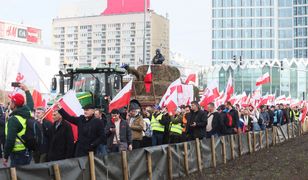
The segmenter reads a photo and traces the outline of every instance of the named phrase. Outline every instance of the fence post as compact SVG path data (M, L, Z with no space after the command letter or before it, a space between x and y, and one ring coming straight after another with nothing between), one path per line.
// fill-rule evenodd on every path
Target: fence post
M13 168L10 168L10 172L11 180L17 180L16 168L15 167L11 167Z
M235 158L234 145L234 136L233 133L230 137L231 139L230 143L231 151L231 157L233 161Z
M127 152L125 151L121 151L122 163L123 180L127 180L129 179L128 170L127 154Z
M287 127L287 133L288 141L290 138L290 127L289 126L290 124L288 122Z
M215 140L214 136L211 136L211 144L212 158L212 164L215 169L216 167L216 159L215 144Z
M227 163L226 154L226 149L225 136L222 136L221 139L222 151L223 163L226 164Z
M269 137L268 130L267 127L265 131L266 141L266 147L269 148Z
M250 155L252 153L251 140L250 132L247 132L248 146Z
M172 154L171 147L169 144L168 149L168 170L169 180L172 180L173 179L172 164Z
M202 166L201 155L200 146L200 142L199 138L196 138L196 152L197 158L198 168L199 172L202 172Z
M259 133L259 138L260 150L262 149L262 134L263 134L261 130Z
M272 139L273 142L272 143L274 147L276 144L276 128L274 125L272 131L272 135L273 141Z
M253 133L253 152L256 152L256 134L254 130Z
M61 180L61 176L59 166L58 164L54 164L53 167L53 168L55 175L55 180Z
M293 121L291 125L293 126L291 126L292 132L292 138L295 138L294 123Z
M94 155L94 153L93 152L89 152L89 159L90 173L90 179L92 180L96 180L95 171Z
M186 175L188 176L189 174L188 159L188 151L187 142L184 142L184 167Z
M239 148L238 146L239 150L238 148L239 154L240 157L242 154L242 138L241 134L238 134L238 138L239 136L238 140Z
M152 160L150 152L146 152L147 160L148 174L148 176L149 180L152 180Z

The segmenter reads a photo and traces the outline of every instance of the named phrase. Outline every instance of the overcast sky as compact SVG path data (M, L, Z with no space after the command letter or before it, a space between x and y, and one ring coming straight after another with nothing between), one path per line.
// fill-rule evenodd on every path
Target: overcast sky
M179 52L188 58L200 64L209 64L211 56L211 0L151 0L151 9L164 16L168 13L170 21L170 50L174 52ZM43 40L45 45L51 45L51 27L52 19L63 13L63 7L67 7L73 5L70 3L81 4L83 9L74 8L80 11L89 12L89 11L96 12L102 12L106 6L106 0L83 0L85 2L80 2L81 0L0 0L1 4L0 9L0 20L3 20L20 23L22 22L27 25L37 27L43 30Z

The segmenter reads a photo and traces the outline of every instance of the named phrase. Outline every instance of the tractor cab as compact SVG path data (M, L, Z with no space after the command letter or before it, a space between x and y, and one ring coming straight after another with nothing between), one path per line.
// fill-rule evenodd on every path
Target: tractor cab
M89 104L94 104L98 108L108 111L108 99L110 98L112 99L122 88L122 77L126 71L125 69L116 67L112 67L111 65L107 66L94 68L90 67L82 68L66 68L65 72L59 71L59 74L55 75L52 81L52 90L57 92L57 83L59 80L59 98L67 92L68 90L73 89L76 91L77 98L78 98L82 106Z

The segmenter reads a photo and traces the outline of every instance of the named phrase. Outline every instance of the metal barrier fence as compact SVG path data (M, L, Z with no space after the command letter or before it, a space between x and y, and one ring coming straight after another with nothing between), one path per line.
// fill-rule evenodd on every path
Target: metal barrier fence
M39 164L34 164L13 168L8 168L0 169L0 180L10 179L14 180L19 179L31 180L52 179L58 180L63 179L93 180L98 179L104 179L108 180L119 179L127 180L144 179L154 180L158 179L162 180L185 176L198 171L201 172L204 168L215 167L219 164L226 164L228 160L233 160L243 155L252 153L288 140L299 136L303 133L303 130L307 130L308 122L303 127L298 123L294 123L288 124L263 131L246 133L219 137L213 137L210 139L205 139L175 144L150 147L142 149L137 149L130 152L112 153L105 156L94 156L92 151L88 157L75 158Z

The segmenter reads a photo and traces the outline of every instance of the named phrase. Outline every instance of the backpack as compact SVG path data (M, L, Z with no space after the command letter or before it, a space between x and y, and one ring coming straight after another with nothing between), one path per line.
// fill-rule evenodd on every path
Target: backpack
M145 125L144 135L147 137L152 137L152 130L151 126L150 121L145 121L147 120L144 121Z
M227 126L232 127L233 119L231 114L230 113L226 113L227 119L228 119Z
M28 150L33 151L34 151L38 150L43 140L43 135L38 123L34 118L28 118L30 119L26 119L26 130L24 135L20 137L18 135L17 137L25 146Z

